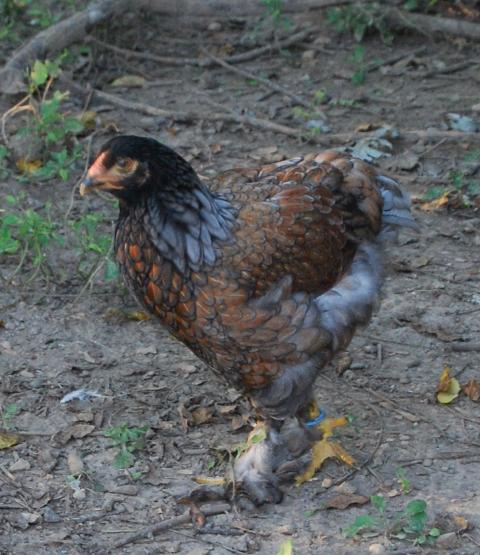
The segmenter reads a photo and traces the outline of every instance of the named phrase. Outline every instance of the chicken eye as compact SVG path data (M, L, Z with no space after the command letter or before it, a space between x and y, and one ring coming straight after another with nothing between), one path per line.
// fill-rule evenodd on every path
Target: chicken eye
M116 162L116 164L115 164L117 168L124 171L129 169L130 163L131 161L126 158L119 158Z

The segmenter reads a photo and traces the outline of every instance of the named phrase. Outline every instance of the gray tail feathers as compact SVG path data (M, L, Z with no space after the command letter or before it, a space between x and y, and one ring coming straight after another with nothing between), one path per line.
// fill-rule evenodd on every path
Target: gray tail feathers
M377 181L383 200L382 229L379 238L382 240L395 239L397 235L399 227L409 227L418 231L419 227L413 218L410 210L411 206L409 195L401 189L398 183L392 179L381 175L377 177Z
M373 311L377 307L382 279L381 248L376 242L359 246L349 270L336 285L325 293L315 299L315 303L320 312L321 326L332 334L332 349L334 353L346 347L354 334L356 327L366 325L370 319Z

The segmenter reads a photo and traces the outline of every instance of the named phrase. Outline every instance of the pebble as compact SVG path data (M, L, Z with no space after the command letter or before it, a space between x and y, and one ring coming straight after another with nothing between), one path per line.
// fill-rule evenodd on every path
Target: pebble
M385 553L386 551L384 545L383 545L379 543L374 543L369 546L369 552L373 555L381 555Z
M222 30L222 25L221 23L217 21L212 21L208 26L208 31L213 32L218 32Z
M423 466L428 467L432 466L432 459L426 458L423 462Z
M31 467L30 463L27 460L20 458L11 465L10 464L9 471L12 472L16 472L30 469Z
M57 523L61 521L62 520L61 518L54 510L47 506L47 507L44 508L43 513L43 518L44 522L49 523Z
M408 376L404 375L402 375L399 379L400 384L409 384L411 380L410 379Z
M321 483L321 486L327 489L331 487L333 484L333 479L326 477L328 478L324 478Z
M367 368L366 364L361 362L355 362L351 364L350 369L353 370L359 370Z
M315 50L305 50L302 54L302 60L305 61L310 62L314 60L315 58L316 53Z
M278 527L277 527L276 531L284 535L293 535L295 532L296 531L293 525L289 524L285 524Z

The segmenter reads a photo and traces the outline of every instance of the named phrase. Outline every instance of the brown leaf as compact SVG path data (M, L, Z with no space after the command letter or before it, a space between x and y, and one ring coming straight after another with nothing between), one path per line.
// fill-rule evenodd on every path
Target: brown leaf
M144 87L146 83L145 78L137 75L125 75L120 77L119 77L112 81L111 84L112 87L133 88L137 88Z
M77 439L82 438L90 434L95 428L95 426L90 424L76 424L72 426L70 430L72 437L77 438Z
M369 502L369 497L361 495L351 494L339 494L327 500L324 506L325 509L338 509L342 510L347 508L352 505L363 505Z
M231 405L221 405L217 406L217 409L219 413L223 416L229 415L234 413L237 409L237 405L233 404L229 404Z
M214 409L211 407L199 407L193 411L191 415L193 421L193 425L196 426L204 424L209 422L213 419Z
M468 396L470 400L476 402L480 401L480 382L474 379L471 379L468 383L463 386L462 387L463 392Z
M16 161L17 169L22 173L29 174L33 174L42 167L42 161L40 160L27 161L26 159L20 159Z
M245 427L248 423L249 419L249 417L246 413L241 415L236 415L232 417L231 422L231 429L234 431L238 431Z
M454 515L453 518L455 525L459 528L455 531L460 532L462 532L467 531L470 527L470 522L465 518L459 515Z

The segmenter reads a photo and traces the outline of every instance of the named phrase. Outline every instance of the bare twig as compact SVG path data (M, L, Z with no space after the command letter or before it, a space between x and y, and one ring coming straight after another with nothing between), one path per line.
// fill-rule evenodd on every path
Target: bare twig
M297 104L318 112L323 117L327 117L322 113L311 103L306 101L298 95L291 92L282 86L267 79L254 74L246 70L243 70L233 66L221 59L208 52L206 49L202 48L202 52L217 64L223 67L229 71L245 78L254 80L262 85L266 88L287 96L293 100Z
M450 346L453 352L475 352L480 351L480 343L451 343Z
M182 515L168 519L151 526L149 526L140 531L130 535L117 542L113 546L115 549L137 541L143 539L150 537L180 525L186 524L191 522L192 517L189 509ZM230 504L224 503L218 503L220 504L202 507L202 512L205 517L221 514L227 512L230 508Z
M397 53L379 62L374 61L367 65L366 70L367 72L371 72L375 71L384 66L393 64L405 58L409 58L420 54L426 51L426 46L422 46L408 53Z
M100 40L94 37L90 36L87 40L103 48L119 54L125 57L143 60L149 60L164 65L182 66L189 65L204 67L211 67L216 65L218 61L207 58L203 59L199 58L175 57L161 56L144 51L140 52L113 45ZM279 41L274 45L270 44L227 57L222 60L229 64L235 64L251 60L259 57L264 54L270 53L279 48L286 48L302 41L309 37L313 33L313 29L307 28L295 33L284 39Z

